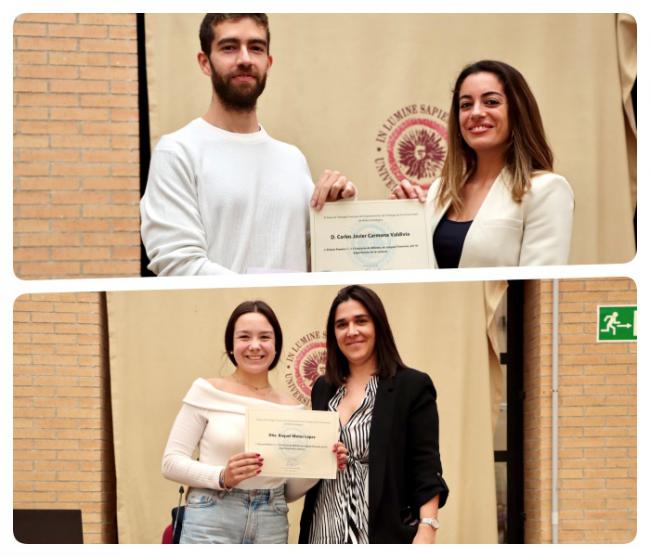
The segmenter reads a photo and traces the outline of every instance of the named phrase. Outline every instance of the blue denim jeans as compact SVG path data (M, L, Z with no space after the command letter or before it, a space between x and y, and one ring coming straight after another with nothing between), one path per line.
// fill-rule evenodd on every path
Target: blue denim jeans
M200 488L191 488L188 495L180 543L254 544L273 544L287 543L288 531L288 508L284 495L284 485L273 489L244 490L234 489L229 492Z

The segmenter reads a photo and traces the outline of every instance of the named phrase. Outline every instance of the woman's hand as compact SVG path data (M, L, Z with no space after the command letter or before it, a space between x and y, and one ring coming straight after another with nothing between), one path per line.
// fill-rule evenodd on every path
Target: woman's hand
M433 544L436 542L437 530L428 524L425 524L420 522L415 536L412 543L415 544ZM419 516L422 517L437 517L439 505L439 495L435 495L434 497L421 506Z
M426 200L426 195L421 186L412 184L406 179L399 184L390 189L389 199L417 199L423 204Z
M426 524L419 524L417 532L413 540L412 544L436 544L436 539L437 531L430 526Z
M332 449L336 456L337 462L337 466L338 470L342 470L346 467L349 457L349 452L346 448L343 443L337 442Z
M261 471L264 459L257 453L239 453L232 456L228 461L224 470L224 482L227 489L233 488L241 482L247 479L257 476Z

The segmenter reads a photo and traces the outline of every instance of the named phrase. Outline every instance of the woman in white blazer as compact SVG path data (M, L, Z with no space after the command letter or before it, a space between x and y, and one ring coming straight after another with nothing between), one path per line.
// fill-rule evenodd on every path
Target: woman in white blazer
M391 199L417 198L426 203L429 236L432 240L435 266L440 268L536 265L559 265L568 263L574 206L573 191L566 180L553 172L553 154L547 143L539 110L533 94L520 72L503 62L484 60L465 67L456 80L448 122L448 154L440 176L431 186L427 194L406 180L391 190Z

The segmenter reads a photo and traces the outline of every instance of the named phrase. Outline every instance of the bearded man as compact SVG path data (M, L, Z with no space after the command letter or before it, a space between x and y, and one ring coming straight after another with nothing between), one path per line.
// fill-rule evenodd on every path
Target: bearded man
M196 56L202 72L211 78L212 98L207 112L178 131L162 137L152 155L146 191L141 201L141 235L150 261L149 269L158 275L209 275L238 273L307 271L308 267L309 207L320 210L325 202L356 196L356 187L338 172L325 171L315 187L305 158L298 148L271 138L259 123L256 110L257 100L264 90L268 72L272 65L268 19L266 14L206 14L200 28L201 52Z

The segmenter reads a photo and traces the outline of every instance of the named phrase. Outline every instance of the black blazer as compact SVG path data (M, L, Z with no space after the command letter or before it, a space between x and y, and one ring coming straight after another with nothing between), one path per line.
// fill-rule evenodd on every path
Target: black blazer
M436 403L436 391L428 374L404 367L392 378L379 380L373 412L370 431L369 476L369 543L411 543L417 531L417 524L410 524L419 518L419 507L439 494L439 508L445 504L449 491L442 475L438 441L438 417ZM320 482L306 493L300 525L299 543L308 543L309 534L317 496L320 488ZM327 410L329 401L336 392L336 387L327 383L324 377L320 377L312 388L312 409L317 410Z

